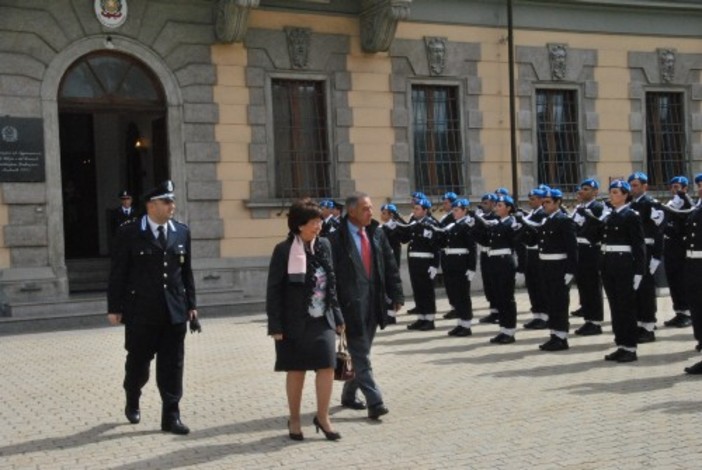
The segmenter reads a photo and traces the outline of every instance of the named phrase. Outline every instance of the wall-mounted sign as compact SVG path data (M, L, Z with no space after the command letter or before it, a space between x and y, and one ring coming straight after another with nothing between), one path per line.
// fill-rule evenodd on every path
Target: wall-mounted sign
M43 125L43 120L39 118L28 118L0 117L0 182L40 182L45 181L45 163Z
M128 11L127 0L94 0L94 8L96 16L100 23L109 28L116 28L122 25L126 20Z

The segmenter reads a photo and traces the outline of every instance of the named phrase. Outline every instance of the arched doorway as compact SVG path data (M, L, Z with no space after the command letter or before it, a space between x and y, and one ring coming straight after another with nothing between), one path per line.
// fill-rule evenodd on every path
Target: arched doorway
M118 192L127 189L134 197L135 208L140 206L139 196L146 190L169 176L166 113L166 102L162 86L152 71L140 61L129 55L111 51L99 51L82 56L68 68L61 81L58 95L59 129L65 256L71 292L104 289L106 283L110 245L114 228L111 222L111 213L119 204Z

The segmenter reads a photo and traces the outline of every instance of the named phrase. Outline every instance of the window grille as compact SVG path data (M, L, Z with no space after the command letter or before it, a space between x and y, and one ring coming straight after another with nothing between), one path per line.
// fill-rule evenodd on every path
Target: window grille
M460 113L458 101L458 87L445 86L414 85L412 91L414 160L416 189L428 195L442 195L446 192L451 191L460 194L464 193L462 140L460 126Z
M571 90L539 89L536 93L537 135L538 147L537 152L538 182L560 189L564 192L575 192L580 181L580 155L579 132L577 101L577 91Z
M331 173L329 158L326 107L324 82L318 81L274 79L272 83L276 198L291 199L303 197L319 198L332 196Z
M665 189L669 180L674 176L686 174L686 167L685 162L686 144L683 93L677 92L646 92L646 101L647 170L649 178L649 185L651 189Z

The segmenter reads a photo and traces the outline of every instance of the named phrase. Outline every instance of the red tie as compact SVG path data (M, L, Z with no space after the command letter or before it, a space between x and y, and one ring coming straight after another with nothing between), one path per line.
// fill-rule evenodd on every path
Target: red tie
M361 243L361 258L367 274L370 279L371 276L371 262L372 264L371 255L371 250L368 238L366 233L364 229L359 229L358 233L360 237Z

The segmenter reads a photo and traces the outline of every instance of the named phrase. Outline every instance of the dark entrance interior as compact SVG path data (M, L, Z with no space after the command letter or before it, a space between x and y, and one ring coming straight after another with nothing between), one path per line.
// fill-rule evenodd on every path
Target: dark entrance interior
M59 121L63 202L65 253L70 292L105 290L108 273L110 248L114 232L114 212L120 205L119 192L126 189L134 196L134 206L138 212L144 212L140 196L145 191L169 176L166 123L166 110L162 87L154 75L144 64L129 56L108 51L86 55L74 63L63 78L59 95Z

